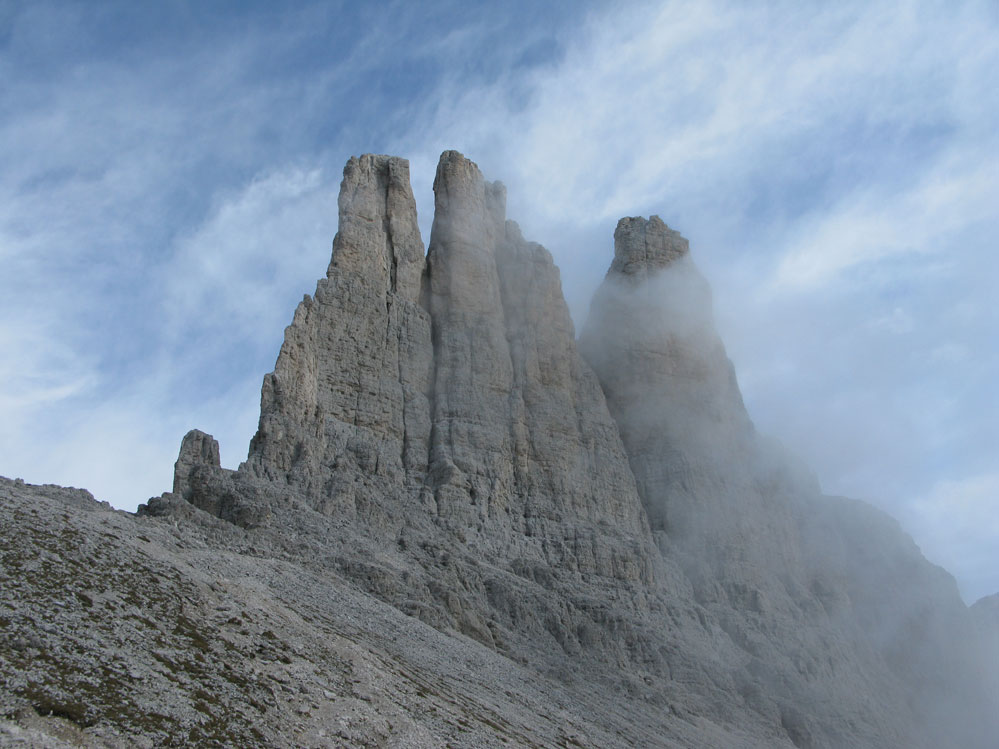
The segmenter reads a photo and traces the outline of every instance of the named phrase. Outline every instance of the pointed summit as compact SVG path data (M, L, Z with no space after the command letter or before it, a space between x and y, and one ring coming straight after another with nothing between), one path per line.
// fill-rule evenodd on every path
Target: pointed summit
M614 233L615 247L615 255L609 272L628 276L645 277L672 264L677 260L689 254L689 243L680 233L669 228L656 214L647 219L640 217L625 217L620 219Z
M350 159L345 168L338 204L340 222L326 279L320 279L313 299L306 295L289 327L273 373L266 375L262 389L260 427L250 446L249 466L256 476L288 483L307 498L309 504L325 512L352 515L374 511L371 497L385 496L405 483L421 483L425 468L429 429L427 397L432 356L429 315L419 304L425 261L406 159L369 154Z
M441 155L434 182L435 206L434 222L431 237L431 246L459 243L464 247L486 250L495 246L497 240L503 236L506 206L506 191L501 182L487 182L476 164L457 151L449 150Z
M714 325L710 288L690 258L688 241L656 216L621 218L615 233L615 254L605 280L596 293L578 345L600 379L611 410L617 422L653 529L671 534L674 542L689 538L694 546L719 529L715 524L706 530L697 527L709 514L705 506L719 504L729 493L716 491L717 486L699 486L701 476L714 478L718 465L744 464L752 453L756 434L745 410L732 367ZM741 522L737 515L719 507L715 510L733 523Z
M338 200L339 228L333 244L333 253L327 276L332 275L335 270L357 274L374 282L386 291L393 292L410 302L419 299L421 277L424 263L424 248L418 227L416 207L410 184L408 160L396 157L367 154L360 157L352 157L346 164Z

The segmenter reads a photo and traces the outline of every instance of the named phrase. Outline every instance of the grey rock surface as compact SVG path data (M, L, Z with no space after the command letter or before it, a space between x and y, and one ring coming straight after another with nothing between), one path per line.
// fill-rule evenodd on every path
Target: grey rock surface
M213 437L199 430L195 429L190 431L183 439L178 458L175 464L174 473L173 492L182 496L186 499L190 499L193 489L192 484L192 476L200 467L213 468L220 468L220 451L218 443Z
M321 557L290 553L265 529L247 531L200 511L171 517L129 516L73 491L0 479L0 531L4 540L0 591L0 746L160 747L165 746L315 747L564 746L654 745L661 739L696 747L692 724L659 734L642 715L642 700L607 701L584 679L562 684L456 633L439 631L359 590ZM607 703L612 712L595 721L583 705ZM320 533L333 530L320 515L306 508Z
M506 219L505 190L457 152L447 151L437 167L433 229L425 255L405 159L368 155L347 162L339 200L339 225L327 274L297 308L272 373L264 378L259 426L245 462L235 471L222 468L217 441L196 429L183 438L172 491L148 501L135 517L114 511L80 490L0 480L0 746L368 746L991 747L989 702L995 672L988 604L966 609L949 575L928 563L895 522L863 503L822 496L814 477L754 430L712 319L710 291L691 261L687 241L656 217L622 219L615 234L615 255L578 344L551 255Z
M432 347L429 315L419 302L425 258L405 159L367 155L346 164L339 202L340 229L333 242L333 254L326 278L319 282L314 297L305 297L288 329L274 372L264 379L259 429L251 444L246 470L254 476L285 483L302 493L320 512L371 518L402 503L397 490L422 484L426 470Z

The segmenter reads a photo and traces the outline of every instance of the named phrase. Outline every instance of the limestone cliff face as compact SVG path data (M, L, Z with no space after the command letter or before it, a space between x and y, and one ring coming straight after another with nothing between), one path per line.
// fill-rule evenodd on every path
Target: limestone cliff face
M339 229L326 279L319 281L314 297L304 297L288 330L274 371L264 379L260 425L251 445L247 468L258 477L286 482L302 492L322 512L368 516L401 499L398 488L419 485L425 478L430 427L429 408L432 351L429 313L419 304L425 262L406 160L367 155L346 164L339 202ZM374 498L381 496L389 500L379 505Z
M297 308L273 372L264 378L259 429L239 471L221 469L217 442L197 431L184 439L172 492L150 502L143 512L195 523L222 520L242 530L253 550L300 565L333 585L352 585L449 636L463 636L567 690L601 727L599 745L866 747L989 746L976 691L981 675L960 642L977 636L952 580L926 562L902 532L865 506L822 497L814 478L755 432L712 318L710 291L691 261L687 241L657 218L622 218L615 233L615 255L578 344L551 255L506 219L505 190L456 151L441 156L434 185L435 214L427 253L420 236L406 160L368 155L347 162L339 200L339 226L327 275ZM244 549L208 523L209 535L230 548ZM943 715L958 715L969 730L954 734Z
M621 442L594 377L575 349L573 328L561 290L559 274L546 250L523 239L516 225L505 218L505 190L501 184L485 182L476 166L453 151L442 156L435 183L436 209L428 256L429 298L434 344L434 380L429 485L433 492L435 510L442 519L475 534L477 546L503 554L532 547L547 562L564 569L648 581L652 572L646 525Z
M524 242L515 224L505 221L505 188L484 180L476 165L453 151L443 154L435 183L436 209L429 253L425 262L405 160L375 155L350 160L345 170L339 203L340 224L327 277L299 306L273 372L264 379L260 426L245 468L256 477L288 483L319 511L381 524L394 534L417 515L453 531L504 563L517 558L541 559L568 571L648 581L653 573L645 519L621 442L593 374L575 350L573 327L562 295L558 272L544 248Z

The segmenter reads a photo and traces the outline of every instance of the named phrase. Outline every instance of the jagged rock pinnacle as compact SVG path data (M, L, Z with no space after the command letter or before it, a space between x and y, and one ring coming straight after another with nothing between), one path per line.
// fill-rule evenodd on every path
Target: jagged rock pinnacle
M220 452L218 442L210 435L196 429L192 429L183 438L178 458L175 464L173 487L172 491L176 494L187 497L190 493L190 477L193 470L198 466L205 465L216 468L220 467Z
M424 247L419 233L415 203L410 184L408 161L402 158L369 154L351 158L346 165L338 201L339 223L328 275L335 270L354 273L409 301L418 301L424 261Z
M689 253L689 242L677 232L669 228L656 214L647 219L640 217L627 217L620 219L614 233L615 247L615 255L609 272L618 273L630 276L645 277L668 266Z
M456 151L450 150L441 155L434 182L435 206L434 222L430 242L431 246L459 246L465 250L472 249L487 252L493 249L497 241L503 237L506 205L506 191L502 183L485 181L477 165Z

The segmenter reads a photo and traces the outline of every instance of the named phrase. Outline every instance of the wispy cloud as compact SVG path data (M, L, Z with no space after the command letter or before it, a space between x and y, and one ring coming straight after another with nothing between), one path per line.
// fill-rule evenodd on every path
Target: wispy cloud
M67 399L85 393L95 385L97 376L92 362L60 341L50 339L46 334L52 325L29 319L15 318L0 322L0 350L21 353L19 357L7 356L0 360L0 379L4 384L0 397L0 409L7 420L9 434L23 428L29 414L36 408L54 406Z
M930 170L913 187L891 190L878 186L851 192L838 204L809 220L802 221L788 240L778 265L774 280L777 290L805 290L836 281L840 274L855 267L872 264L906 254L943 254L947 259L954 256L954 247L964 240L962 232L995 219L995 206L999 204L999 155L994 151L979 152L976 147L975 152L960 154L964 160L973 158L972 163L943 163Z
M960 52L968 46L980 50L994 49L986 26L973 33L967 18L949 8L910 4L845 3L819 11L809 5L670 2L632 6L593 16L556 65L501 78L493 85L442 99L436 120L426 129L434 141L454 142L531 190L523 202L551 215L578 222L611 217L693 189L701 201L707 188L746 187L762 167L772 166L780 177L809 175L810 170L853 167L843 178L862 184L874 176L849 159L898 146L877 136L932 139L935 129L949 127L954 116L953 96L982 93L977 77L994 58L984 51L973 65Z
M253 429L260 375L270 367L294 304L326 268L340 167L350 153L387 151L410 157L422 226L430 228L433 171L440 151L457 147L509 186L509 213L555 254L577 323L609 262L614 221L621 215L656 213L691 238L694 256L715 288L719 320L755 419L806 454L829 490L870 496L901 513L941 481L965 482L996 472L987 445L999 443L997 269L999 142L999 14L992 2L846 2L833 5L673 1L491 9L457 3L304 4L289 12L258 6L235 18L203 6L97 8L36 2L0 16L0 327L5 394L0 401L0 473L87 485L125 507L166 487L179 436L191 425L214 431L230 464L237 462Z
M303 295L302 280L320 277L328 259L337 216L335 197L339 179L329 179L319 170L292 169L261 175L231 194L216 197L216 203L204 221L172 244L172 255L163 272L168 323L165 331L174 346L191 333L251 340L263 330L282 330L296 301Z

